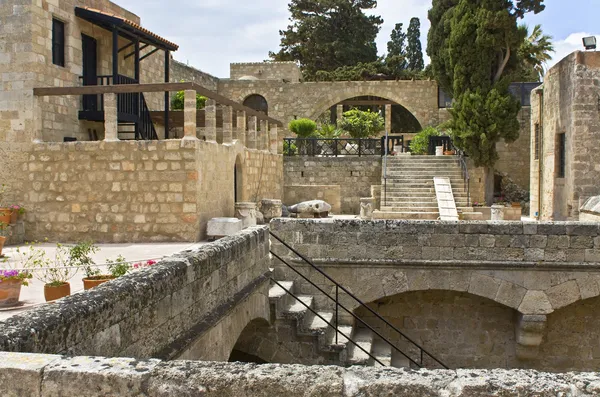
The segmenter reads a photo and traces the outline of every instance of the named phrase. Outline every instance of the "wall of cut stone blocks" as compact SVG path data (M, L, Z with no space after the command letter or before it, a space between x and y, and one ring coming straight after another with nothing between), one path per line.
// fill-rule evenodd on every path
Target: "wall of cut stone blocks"
M258 202L264 198L281 199L282 159L280 155L248 150L241 145L223 145L200 141L147 141L52 143L35 143L22 172L26 179L23 189L23 203L26 208L27 238L31 240L80 241L83 235L97 242L186 241L197 241L206 237L206 223L213 217L230 217L234 215L234 165L238 156L242 159L242 177L245 199Z
M531 107L523 107L520 111L517 117L520 125L519 137L515 142L509 143L503 141L496 143L496 148L498 152L499 159L494 166L495 171L501 173L505 173L518 185L525 190L529 190L530 180L530 153L531 127Z
M212 91L217 91L218 83L219 79L209 74L184 63L174 60L172 60L170 64L170 82L179 82L183 81L188 82L194 82Z
M597 182L600 177L600 171L596 166L600 160L596 150L600 128L600 121L597 101L600 84L600 54L592 52L582 52L578 51L571 54L549 70L543 85L543 97L538 97L535 90L532 94L532 101L537 110L542 105L541 120L539 114L534 113L531 123L533 129L536 123L542 124L542 136L540 165L542 170L532 169L531 197L533 205L532 213L539 211L542 220L554 220L577 219L579 208L589 197L600 194L600 188ZM565 178L559 178L558 138L561 133L566 134Z
M281 81L286 80L286 82L298 83L302 77L300 69L296 62L263 62L251 63L234 63L230 64L230 76L231 80L238 80L250 77L259 80L277 80Z
M151 267L121 277L92 290L70 296L54 304L41 306L14 317L8 322L0 324L0 344L3 350L17 352L96 356L171 359L179 355L191 344L213 329L221 329L223 336L203 345L201 350L215 349L218 343L223 354L215 359L226 361L235 343L235 339L253 318L264 318L268 310L269 239L267 227L254 227L238 234L162 260ZM243 305L248 321L242 315L227 328L222 330L220 323L241 302L251 302ZM257 294L264 299L254 299Z
M340 193L341 213L346 214L360 214L360 198L371 197L371 185L381 185L382 175L382 161L381 157L307 157L284 156L284 178L283 182L287 189L297 189L292 186L319 185L340 186ZM290 197L291 193L286 193L284 197ZM288 205L297 203L284 203Z

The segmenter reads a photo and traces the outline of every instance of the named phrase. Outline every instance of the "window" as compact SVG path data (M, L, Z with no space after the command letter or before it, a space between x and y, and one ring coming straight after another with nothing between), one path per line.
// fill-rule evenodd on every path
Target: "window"
M259 112L263 112L266 115L268 115L268 104L266 100L263 96L257 94L253 94L244 99L243 105L248 107Z
M534 137L534 158L535 160L539 160L540 154L540 137L541 131L540 124L536 122L535 126Z
M566 170L566 133L562 133L558 135L558 146L557 161L558 159L557 166L558 166L557 173L557 178L565 178Z
M53 64L60 66L65 66L65 23L56 19L53 19L52 30L52 60Z

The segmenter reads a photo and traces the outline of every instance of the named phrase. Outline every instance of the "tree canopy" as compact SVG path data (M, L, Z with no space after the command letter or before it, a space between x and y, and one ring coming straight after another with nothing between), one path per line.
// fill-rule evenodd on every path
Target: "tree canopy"
M528 12L539 12L544 9L543 0L522 0L513 2L508 0L434 0L429 16L432 25L428 35L428 45L427 52L430 56L433 73L441 87L455 99L451 111L452 119L449 124L456 145L465 151L475 162L476 166L493 166L498 157L495 145L501 138L510 143L519 137L519 125L517 117L521 104L510 94L508 87L513 78L519 73L521 64L518 52L525 38L523 30L518 28L518 20Z
M541 81L544 76L546 63L552 59L551 53L555 51L552 42L552 37L544 34L540 25L536 25L530 35L527 25L521 24L519 28L525 38L518 51L518 56L521 61L521 65L522 71L521 76L523 81Z
M280 32L281 40L280 51L276 53L271 52L268 56L277 61L299 61L306 79L312 80L318 71L332 71L341 67L353 66L359 63L372 63L378 60L375 40L383 21L380 16L366 15L364 11L374 9L377 4L376 0L291 0L288 7L291 14L290 23L286 30Z
M424 69L424 62L420 37L421 36L420 27L420 22L419 18L413 17L410 21L409 27L407 33L407 37L408 43L406 51L406 55L408 62L407 67L411 70L416 71L420 71Z

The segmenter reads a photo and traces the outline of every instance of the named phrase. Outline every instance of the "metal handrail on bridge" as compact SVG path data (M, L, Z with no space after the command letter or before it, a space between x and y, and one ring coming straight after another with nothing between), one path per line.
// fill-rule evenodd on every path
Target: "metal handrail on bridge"
M404 135L390 135L379 138L284 138L284 143L283 156L311 156L334 157L356 156L360 157L365 156L384 156L394 151L404 152Z
M335 298L330 295L286 261L271 250L270 253L310 284L330 300L335 302L335 323L331 324L319 316L330 327L334 328L337 345L338 332L339 312L340 308L349 314L356 320L366 327L393 349L404 356L412 363L418 367L423 368L424 355L426 355L446 370L450 368L426 350L368 306L351 292L340 284L292 247L274 233L270 231L270 235L314 269L335 285L336 289ZM360 307L364 308L395 332L416 347L420 352L420 358L419 362L412 358L406 353L399 349L397 346L368 324L351 310L339 302L339 290L344 292L358 303ZM341 334L353 344L381 364L380 360L378 360L354 341L346 335ZM298 301L308 308L308 306L280 284L273 280L282 288ZM314 313L316 312L309 308Z

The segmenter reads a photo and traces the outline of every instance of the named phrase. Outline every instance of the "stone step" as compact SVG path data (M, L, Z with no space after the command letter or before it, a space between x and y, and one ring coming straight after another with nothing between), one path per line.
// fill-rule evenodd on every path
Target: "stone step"
M439 212L412 212L408 211L404 212L374 211L373 215L373 219L392 220L400 219L415 220L437 220L439 217Z
M352 338L354 343L350 342L348 345L348 363L351 365L368 365L371 361L370 353L371 353L373 343L374 335L372 331L368 329L355 329ZM360 346L360 348L356 346Z
M387 207L398 208L439 208L437 200L423 201L408 201L390 200L389 198L386 200L382 200L382 209ZM465 200L463 201L455 201L458 206L466 207L469 203Z
M413 207L407 206L381 206L381 211L386 212L424 212L426 213L431 212L431 213L435 212L439 212L438 207L436 206L428 206L430 207L422 206Z
M333 316L334 316L332 312L318 311L319 316L309 311L305 317L303 322L298 323L297 333L300 335L311 336L318 336L325 335L329 326L327 323L332 323ZM323 319L319 318L320 315Z
M305 295L299 295L298 299L294 299L293 301L283 313L282 312L283 317L296 320L300 323L303 319L310 311L308 308L313 308L313 303L314 299L313 296ZM300 303L301 300L304 304Z
M321 351L330 352L340 352L346 348L350 342L344 335L352 337L352 331L353 327L349 325L338 325L337 332L337 342L335 337L336 331L330 326L323 337L319 337L319 345Z
M402 197L414 199L423 198L428 198L435 197L435 192L433 192L429 189L426 191L419 191L405 190L407 189L401 190L395 187L395 190L388 189L387 194L388 198L391 197ZM458 192L453 190L454 196L458 198L467 198L468 194L465 192ZM383 191L382 196L386 195Z
M392 349L391 345L384 341L379 338L376 338L373 343L371 351L371 354L385 366L391 366L392 356ZM372 365L378 367L382 365L372 359Z
M406 356L399 352L395 349L393 349L391 359L391 366L395 367L396 368L410 368L411 366L411 362ZM402 350L401 346L399 348Z
M293 292L294 282L292 281L279 281L283 288L276 284L271 286L269 290L269 299L272 309L274 306L275 313L274 311L275 318L282 318L284 313L293 302L294 298L287 291Z

